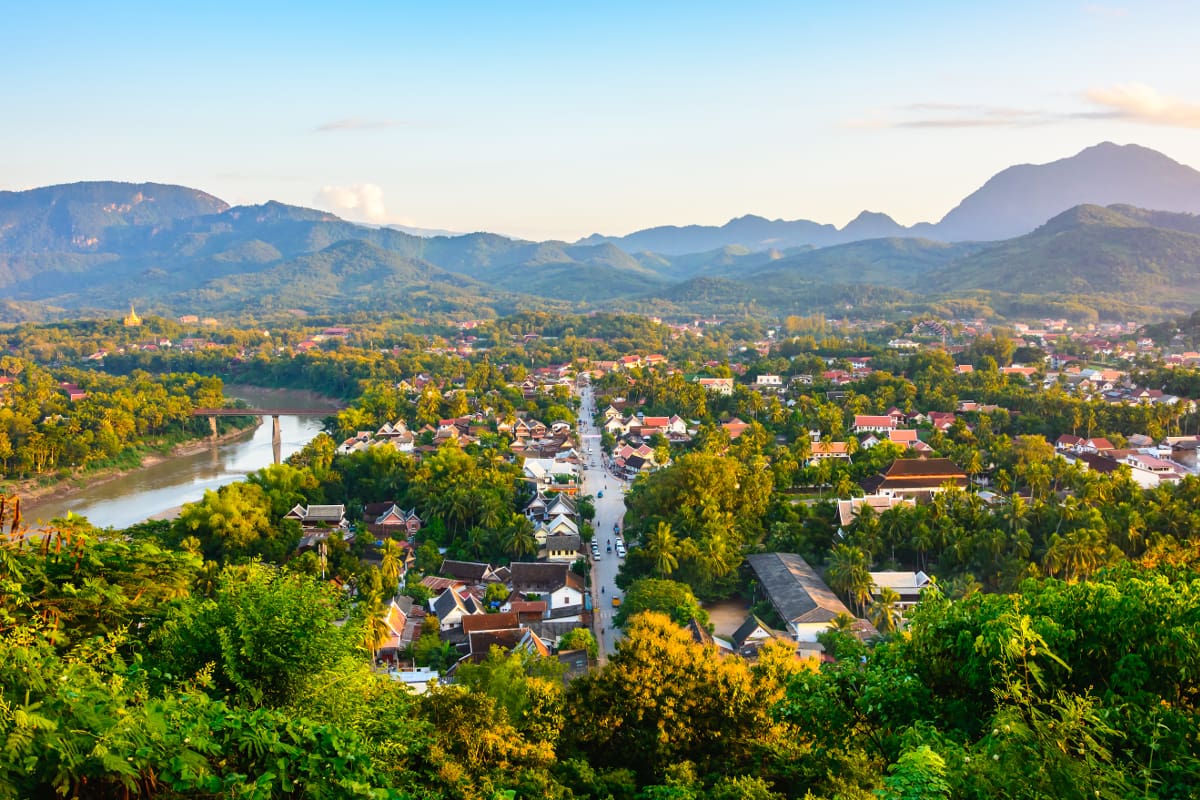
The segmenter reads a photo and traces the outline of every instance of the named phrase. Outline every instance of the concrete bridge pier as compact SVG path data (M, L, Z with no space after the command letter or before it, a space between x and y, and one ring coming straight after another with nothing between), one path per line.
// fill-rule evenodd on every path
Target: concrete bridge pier
M281 438L280 415L272 415L272 447L274 464L281 464L281 449L282 445Z
M208 418L210 426L211 434L212 439L216 440L218 437L218 431L217 420L216 416L209 416Z

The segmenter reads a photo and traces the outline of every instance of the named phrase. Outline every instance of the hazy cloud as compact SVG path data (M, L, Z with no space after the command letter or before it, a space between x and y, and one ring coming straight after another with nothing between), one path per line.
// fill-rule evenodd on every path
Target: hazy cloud
M375 119L355 117L333 120L314 127L314 132L338 132L353 131L374 130L398 127L404 124L401 120L389 119Z
M1161 94L1151 87L1138 83L1128 83L1105 88L1093 88L1086 93L1086 99L1105 110L1083 115L1087 117L1117 119L1159 125L1188 128L1200 128L1200 104Z
M1024 127L1047 124L1059 120L1062 116L1039 110L994 106L927 102L912 104L899 108L893 118L875 117L851 120L847 123L850 127L863 128L966 128L1001 127Z
M321 188L314 199L317 205L343 215L375 223L383 223L388 219L383 199L383 189L376 184L366 183L349 186L334 186L328 185Z
M1090 89L1082 94L1082 99L1091 106L1091 110L1053 111L996 106L928 102L916 103L896 108L890 112L847 121L847 127L873 129L885 128L894 129L1019 128L1085 120L1113 120L1187 128L1200 128L1200 104L1162 94L1150 86L1138 82Z

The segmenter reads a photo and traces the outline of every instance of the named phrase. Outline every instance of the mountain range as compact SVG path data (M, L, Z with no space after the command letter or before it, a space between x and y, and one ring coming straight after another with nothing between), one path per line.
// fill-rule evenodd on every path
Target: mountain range
M738 245L753 250L806 246L825 247L859 240L889 237L918 237L944 241L996 241L1026 234L1056 214L1080 204L1126 204L1145 208L1200 213L1200 172L1149 148L1105 142L1088 148L1075 155L1042 165L1016 165L999 172L936 223L920 223L906 228L884 213L865 211L841 229L807 220L770 220L755 216L743 216L720 226L664 226L645 229L621 237L589 236L579 243L611 242L629 251L645 250L674 255Z
M719 312L756 306L774 313L802 313L817 309L973 308L1036 313L1117 313L1174 312L1200 304L1200 173L1143 147L1102 144L1059 162L1003 170L936 224L904 228L883 214L864 213L842 229L806 221L785 222L746 217L715 227L655 228L615 239L593 236L575 243L522 241L487 233L450 236L412 235L392 228L356 225L325 212L276 203L233 207L205 192L173 185L90 182L0 194L0 319L110 312L136 302L140 310L164 313L269 313L409 310L422 313L473 314L531 308L558 309L619 308L666 313Z

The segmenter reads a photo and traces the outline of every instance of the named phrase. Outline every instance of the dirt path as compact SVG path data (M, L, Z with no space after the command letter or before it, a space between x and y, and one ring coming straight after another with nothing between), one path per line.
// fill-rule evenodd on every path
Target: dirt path
M704 605L714 626L713 635L723 638L727 638L731 635L741 626L750 610L749 603L739 598L735 598Z

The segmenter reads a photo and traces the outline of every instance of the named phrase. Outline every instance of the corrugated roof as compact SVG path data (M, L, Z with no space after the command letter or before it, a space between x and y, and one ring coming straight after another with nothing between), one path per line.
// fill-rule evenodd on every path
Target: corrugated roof
M785 553L751 554L747 559L776 610L785 621L795 623L827 622L832 620L840 613L851 613L800 555Z

